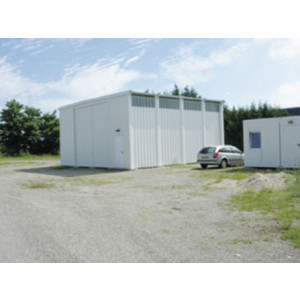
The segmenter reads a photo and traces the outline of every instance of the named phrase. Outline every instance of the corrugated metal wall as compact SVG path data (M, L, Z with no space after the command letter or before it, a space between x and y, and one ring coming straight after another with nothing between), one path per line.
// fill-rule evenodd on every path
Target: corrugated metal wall
M137 167L149 167L157 165L156 148L156 122L155 105L155 101L154 97L136 96L132 95L132 99L131 122L133 130L132 132L134 141L133 145L134 157L134 165Z
M201 148L209 144L222 144L222 117L220 107L223 105L219 102L208 102L199 100L181 99L163 96L137 95L133 94L131 104L130 115L132 147L134 152L132 163L132 168L149 167L182 163L194 163L198 152Z
M181 163L195 163L197 152L204 146L211 144L221 144L223 137L223 123L222 103L197 99L187 99L169 96L127 92L92 99L66 106L60 109L61 138L61 160L63 165L86 166L131 169L145 167L151 167Z
M178 99L160 98L160 105L159 114L161 137L161 161L162 165L167 165L180 163L182 162L181 145L181 121L179 103Z
M196 157L198 152L203 146L203 122L202 113L198 111L188 110L184 110L184 128L185 136L186 162L191 163L196 161Z
M206 135L206 145L217 145L222 143L221 139L220 120L220 116L218 112L207 112L206 110L205 115L206 123L205 121Z

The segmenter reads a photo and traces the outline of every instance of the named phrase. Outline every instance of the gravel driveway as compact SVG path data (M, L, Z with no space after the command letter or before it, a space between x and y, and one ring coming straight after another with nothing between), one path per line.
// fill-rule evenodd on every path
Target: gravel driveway
M214 172L214 170L203 171L196 165L185 167L172 167L136 170L132 171L110 171L97 169L75 168L66 169L58 167L59 161L47 162L29 162L7 163L0 166L0 262L300 262L300 249L294 248L289 242L280 240L279 225L273 221L264 221L259 214L234 211L229 208L228 202L232 195L240 191L239 185L207 186L210 179L200 176L203 172Z

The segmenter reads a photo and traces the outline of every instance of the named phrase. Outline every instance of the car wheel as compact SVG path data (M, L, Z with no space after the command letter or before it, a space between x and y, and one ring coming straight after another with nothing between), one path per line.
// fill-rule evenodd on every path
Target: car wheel
M207 167L207 165L205 164L201 164L201 167L204 169L208 168Z
M224 159L223 159L220 164L220 168L226 168L228 164L226 160Z

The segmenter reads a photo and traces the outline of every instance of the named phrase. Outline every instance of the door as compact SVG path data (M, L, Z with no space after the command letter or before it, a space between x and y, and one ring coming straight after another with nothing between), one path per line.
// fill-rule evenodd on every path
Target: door
M120 169L124 168L124 147L123 136L115 136L115 168L120 168Z
M285 125L284 127L283 125L282 136L282 140L281 144L282 152L282 167L293 168L300 168L300 126L298 125Z

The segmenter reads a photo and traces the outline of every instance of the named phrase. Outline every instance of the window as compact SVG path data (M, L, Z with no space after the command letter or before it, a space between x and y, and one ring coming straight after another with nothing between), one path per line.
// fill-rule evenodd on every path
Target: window
M259 132L250 132L250 148L253 149L260 149L261 147L261 133Z
M216 102L206 102L205 105L205 110L211 112L219 112L220 110L220 104Z
M132 95L132 106L139 107L143 107L154 108L155 106L155 101L154 97L150 96L134 95Z
M179 109L179 101L180 100L171 98L167 98L163 97L165 98L160 98L159 102L159 106L160 108L169 109Z
M220 149L219 152L224 153L231 152L227 150L229 149L225 147L224 147Z
M242 152L237 148L233 146L231 147L232 151L230 152L237 153L241 154Z
M207 147L203 148L200 152L201 154L205 154L214 153L216 149L215 147Z
M189 100L184 100L184 110L190 110L197 111L201 111L202 107L201 105L201 101Z

